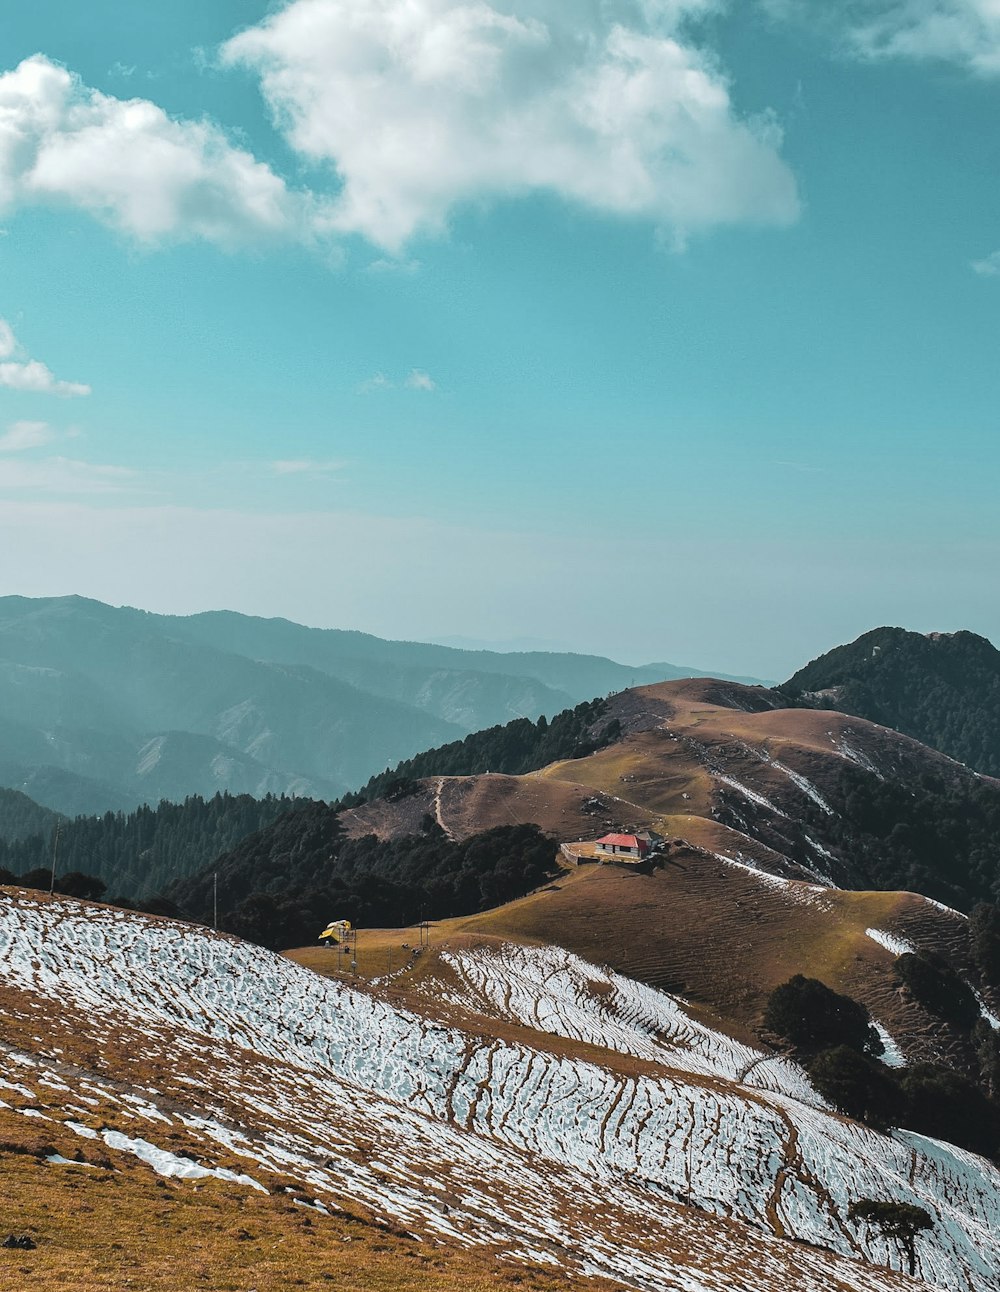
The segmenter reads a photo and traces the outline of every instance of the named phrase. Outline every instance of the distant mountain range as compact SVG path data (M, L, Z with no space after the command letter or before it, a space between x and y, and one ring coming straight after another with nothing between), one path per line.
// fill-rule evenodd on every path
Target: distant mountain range
M697 671L663 663L632 667L594 656L539 652L506 654L386 640L355 631L311 629L282 619L260 619L223 611L184 617L164 616L75 597L44 599L0 597L0 784L20 790L42 805L67 814L94 813L218 792L335 797L412 754L516 717L536 718L625 687L690 675Z
M798 704L852 714L907 734L984 774L1000 777L1000 653L987 639L967 631L922 635L899 628L884 627L868 632L853 642L834 649L808 664L779 689Z

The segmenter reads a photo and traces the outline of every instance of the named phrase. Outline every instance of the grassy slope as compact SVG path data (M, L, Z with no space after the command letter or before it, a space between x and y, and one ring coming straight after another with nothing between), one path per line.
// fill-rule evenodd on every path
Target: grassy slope
M720 768L794 817L801 808L818 810L782 767L795 770L821 792L844 767L843 749L858 747L897 776L915 775L928 762L953 767L942 757L886 730L831 712L773 709L759 691L695 680L648 687L616 697L627 734L622 741L586 758L561 762L525 777L482 776L428 782L405 810L416 821L429 810L459 837L492 825L531 819L564 841L596 837L609 825L650 826L676 841L665 869L647 877L607 866L567 871L555 885L484 915L438 923L431 932L434 944L464 933L562 945L584 957L676 993L707 1010L716 1023L741 1033L757 1025L768 992L797 972L813 976L864 1001L894 1036L906 1038L910 1058L940 1059L950 1041L924 1011L900 994L891 971L892 955L865 934L873 926L947 952L956 965L968 967L964 923L914 894L821 889L800 880L804 872L761 843L712 819L720 784L711 771ZM397 971L418 939L417 931L363 931L358 945L361 976ZM351 827L391 833L403 823L395 805L373 804ZM337 971L336 953L307 948L289 954L321 972ZM719 858L737 858L794 879L762 879ZM584 806L596 794L605 807L595 814Z
M705 1011L707 1021L745 1039L758 1024L768 992L795 973L804 973L864 1001L896 1037L905 1037L911 1058L939 1058L941 1037L924 1011L899 993L891 971L893 956L864 932L871 926L950 951L961 962L964 956L964 923L913 894L822 890L795 881L775 882L727 864L695 846L675 851L665 869L648 876L609 866L585 866L565 872L553 885L482 915L440 922L430 927L432 949L464 936L499 937L523 942L561 945L592 961L680 995ZM392 969L394 991L418 988L422 969L403 970L420 938L418 930L361 930L358 939L358 974L381 978ZM309 946L286 954L320 973L349 972L347 959L339 961L336 950Z
M201 1287L217 1292L282 1292L291 1287L326 1289L334 1285L349 1292L487 1292L512 1285L535 1292L610 1292L620 1286L605 1280L562 1275L495 1259L489 1251L472 1251L417 1241L403 1231L369 1220L345 1199L345 1211L327 1216L298 1206L289 1194L265 1195L246 1187L219 1181L163 1180L142 1162L49 1125L2 1110L0 1132L4 1182L3 1233L26 1234L38 1244L34 1251L0 1250L0 1287L35 1292L65 1287L84 1292L131 1289L135 1292L182 1292ZM44 1159L54 1150L70 1159L84 1143L82 1153L98 1166L52 1164Z
M382 1224L345 1193L329 1217L298 1207L293 1199L309 1186L293 1176L272 1178L269 1196L232 1183L159 1179L148 1166L93 1140L82 1140L60 1125L66 1097L35 1071L32 1084L45 1092L32 1098L5 1087L0 1129L4 1174L3 1233L29 1234L38 1244L36 1251L0 1251L0 1288L41 1292L66 1285L80 1292L183 1292L203 1286L217 1292L284 1292L285 1288L341 1286L353 1292L482 1292L511 1285L539 1292L612 1292L621 1285L497 1259L489 1247L470 1252L448 1242L422 1242L396 1226ZM71 1104L72 1115L96 1129L109 1124L149 1138L173 1153L203 1158L207 1144L175 1118L169 1126L130 1119L128 1093L155 1089L158 1106L174 1113L197 1106L210 1090L208 1111L226 1124L242 1105L214 1085L214 1067L204 1070L188 1054L179 1065L177 1054L141 1028L131 1036L68 1000L55 1015L48 1000L11 988L0 989L0 1044L43 1056L50 1076L89 1089L86 1108ZM801 1273L797 1244L775 1244L745 1225L660 1199L657 1207L674 1217L663 1259L689 1267L694 1277L723 1250L728 1263L711 1271L736 1282L745 1274L759 1287L789 1286ZM568 1056L588 1058L631 1075L653 1064L572 1042L496 1022L496 1033ZM276 1064L245 1052L243 1081L252 1089ZM248 1165L213 1139L209 1153L214 1164L242 1172ZM828 1287L835 1292L857 1287L846 1266L830 1269ZM46 1162L52 1151L91 1162L91 1167ZM595 870L574 873L564 891L591 883ZM414 976L433 979L439 968L428 954ZM907 1280L879 1271L879 1287L912 1286ZM23 1118L22 1108L44 1110L45 1120ZM691 1083L719 1086L714 1077L685 1077ZM401 995L395 982L372 990ZM88 1072L103 1086L85 1085Z

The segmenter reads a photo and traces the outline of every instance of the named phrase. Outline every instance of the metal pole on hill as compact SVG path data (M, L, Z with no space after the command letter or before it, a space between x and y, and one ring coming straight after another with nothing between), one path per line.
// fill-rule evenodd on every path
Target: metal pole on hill
M56 867L59 837L61 830L61 824L57 824L54 831L53 840L53 848L51 869L50 890L50 894L54 894L54 888L56 873Z
M213 872L213 930L217 930L218 920L218 879L217 872Z

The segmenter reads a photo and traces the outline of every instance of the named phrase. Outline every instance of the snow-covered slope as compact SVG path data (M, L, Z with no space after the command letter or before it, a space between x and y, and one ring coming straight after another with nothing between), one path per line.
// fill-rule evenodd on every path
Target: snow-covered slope
M5 1016L1 1098L9 1107L175 1175L185 1172L169 1145L178 1129L200 1142L198 1167L248 1189L296 1186L326 1209L349 1197L429 1240L489 1245L504 1253L609 1276L636 1288L771 1292L793 1283L804 1292L853 1289L875 1292L905 1286L902 1254L846 1216L850 1200L862 1196L914 1202L931 1210L936 1227L918 1242L918 1274L936 1286L985 1292L1000 1288L1000 1174L969 1154L906 1133L887 1138L824 1110L793 1065L771 1061L692 1020L677 1001L556 951L504 945L453 947L440 967L451 1000L399 1003L393 981L365 991L329 981L267 952L190 926L9 891L0 894L0 1012ZM465 1025L433 1021L443 1007Z

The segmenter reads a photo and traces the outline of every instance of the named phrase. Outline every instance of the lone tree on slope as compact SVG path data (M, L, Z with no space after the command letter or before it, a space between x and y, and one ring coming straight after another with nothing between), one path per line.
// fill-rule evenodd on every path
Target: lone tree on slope
M885 1237L897 1241L907 1260L908 1275L915 1276L916 1256L915 1240L918 1233L932 1228L933 1221L928 1211L916 1205L864 1198L852 1202L848 1210L848 1218L876 1225Z

